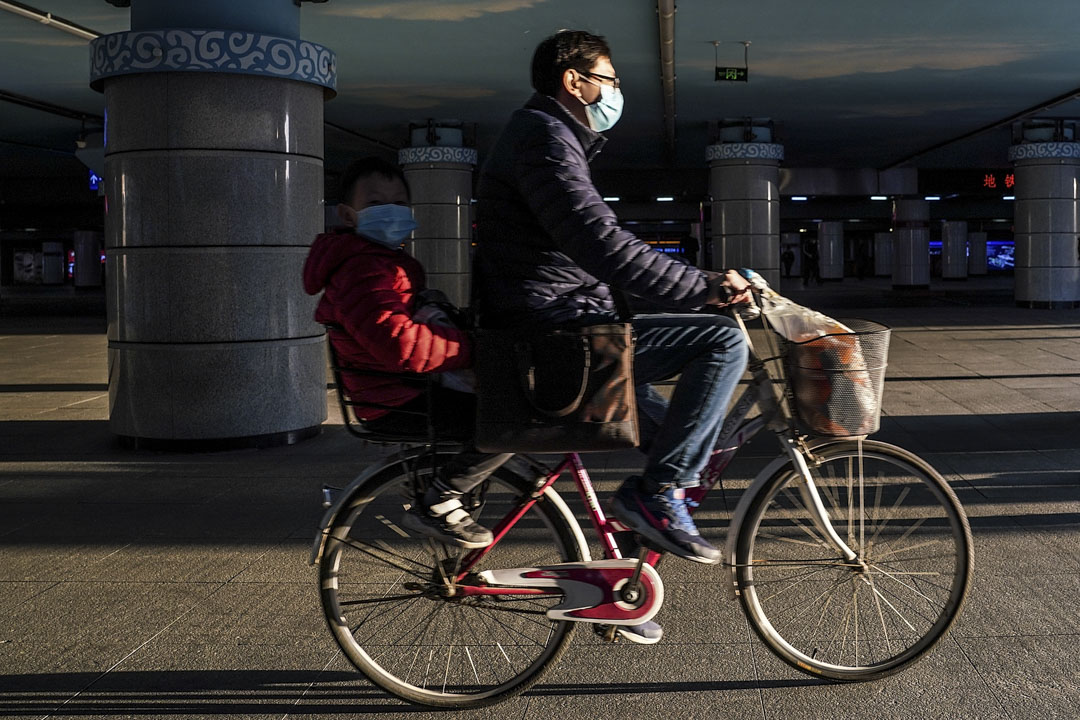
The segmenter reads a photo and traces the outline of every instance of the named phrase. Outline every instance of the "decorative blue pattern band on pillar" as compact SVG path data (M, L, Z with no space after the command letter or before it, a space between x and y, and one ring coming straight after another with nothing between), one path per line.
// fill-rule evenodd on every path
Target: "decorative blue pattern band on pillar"
M422 146L405 148L398 151L398 165L421 163L455 163L476 165L478 161L477 151L472 148L445 146Z
M324 87L329 98L336 94L336 57L332 50L315 43L267 35L235 31L166 29L166 30L121 32L100 37L90 42L90 86L101 92L105 78L127 74L155 72L211 72L261 75L316 84Z
M1008 153L1008 161L1035 159L1080 158L1080 142L1034 142L1010 146Z
M784 145L775 143L722 143L706 146L706 162L722 160L753 159L780 161L784 160Z

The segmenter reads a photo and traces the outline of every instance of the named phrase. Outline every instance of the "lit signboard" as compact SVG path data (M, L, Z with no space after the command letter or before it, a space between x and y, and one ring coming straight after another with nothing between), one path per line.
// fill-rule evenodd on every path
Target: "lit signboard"
M719 82L727 81L730 82L748 82L748 69L744 67L726 67L716 66L715 71L715 80Z
M1004 196L1018 194L1017 177L1013 168L1003 167L991 167L979 169L923 169L919 171L918 178L919 195L939 195L945 198L960 195Z

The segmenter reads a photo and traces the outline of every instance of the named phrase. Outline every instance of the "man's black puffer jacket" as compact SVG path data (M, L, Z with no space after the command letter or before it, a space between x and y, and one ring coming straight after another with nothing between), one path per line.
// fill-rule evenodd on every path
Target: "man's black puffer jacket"
M510 327L522 325L588 325L613 321L617 316L610 285L666 309L687 311L704 305L709 291L705 273L660 253L622 228L593 185L588 164L602 147L606 139L577 120L553 98L536 93L523 109L516 111L494 147L482 171L478 187L477 224L478 248L474 275L482 325L490 327Z

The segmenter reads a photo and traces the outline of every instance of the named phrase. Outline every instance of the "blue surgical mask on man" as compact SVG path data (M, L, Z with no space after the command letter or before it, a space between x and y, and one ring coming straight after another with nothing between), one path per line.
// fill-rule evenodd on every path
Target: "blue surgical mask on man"
M391 249L400 249L402 242L416 229L417 224L409 207L395 204L384 204L367 207L357 213L357 219L355 229L357 233L372 241Z
M585 103L585 111L590 127L597 132L603 132L614 126L621 116L623 108L623 97L620 89L606 84L597 84L600 89L600 96L594 103Z

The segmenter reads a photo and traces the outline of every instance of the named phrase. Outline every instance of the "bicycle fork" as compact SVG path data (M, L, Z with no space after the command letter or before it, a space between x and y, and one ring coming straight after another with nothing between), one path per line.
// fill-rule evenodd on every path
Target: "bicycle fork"
M858 554L851 549L837 533L830 520L806 461L806 457L795 441L789 437L784 437L782 443L784 450L788 455L801 478L798 487L799 494L814 526L842 556L846 562L851 563L858 560Z

